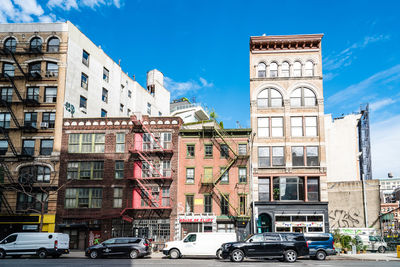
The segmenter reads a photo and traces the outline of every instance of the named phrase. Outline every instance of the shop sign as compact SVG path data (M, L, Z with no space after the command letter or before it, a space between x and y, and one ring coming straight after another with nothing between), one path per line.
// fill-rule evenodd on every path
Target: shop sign
M25 230L38 230L38 225L23 225L22 229Z
M292 227L290 226L299 227L303 226L312 227L323 227L323 223L321 222L275 222L275 225L278 227Z
M215 220L212 218L180 218L179 221L181 223L194 223L198 222L199 223L212 222Z
M203 205L203 199L199 198L201 199L194 199L194 204L197 205Z

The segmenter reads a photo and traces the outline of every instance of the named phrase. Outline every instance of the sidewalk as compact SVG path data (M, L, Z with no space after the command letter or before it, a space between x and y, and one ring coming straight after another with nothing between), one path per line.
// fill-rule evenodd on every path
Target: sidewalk
M65 258L86 258L85 255L85 251L81 250L71 250L69 254L64 254L60 257ZM151 258L155 258L155 259L164 257L163 253L161 252L154 252L151 254Z
M328 256L327 259L330 260L351 260L372 261L400 261L400 258L397 258L397 254L394 252L387 252L385 253L376 253L356 254L343 254L332 256Z

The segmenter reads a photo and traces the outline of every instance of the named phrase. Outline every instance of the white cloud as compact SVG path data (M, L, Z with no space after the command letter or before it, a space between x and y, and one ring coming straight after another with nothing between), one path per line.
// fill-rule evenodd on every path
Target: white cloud
M121 6L121 1L119 0L49 0L47 6L52 9L57 7L67 11L74 9L78 10L82 7L88 7L92 9L94 9L103 5L110 6L114 6L118 8L122 7Z
M53 14L45 14L44 10L40 4L35 0L0 0L0 23L15 22L31 22L35 21L46 22L51 22L56 20L56 16Z
M398 153L400 150L400 140L399 136L400 128L400 115L396 115L384 121L382 121L371 124L371 143L372 169L374 178L386 178L388 172L392 172L395 177L400 177L400 165L398 162Z
M206 82L208 81L200 76L199 81L201 82L193 81L195 80L191 80L184 82L178 82L168 77L164 77L165 87L170 91L172 96L175 97L180 96L186 94L191 91L196 91L202 88L211 87L213 86L213 83Z
M371 110L372 111L376 112L378 110L382 108L392 104L398 101L391 98L385 98L372 103L369 105Z
M77 0L49 0L47 6L50 8L59 7L63 9L64 10L68 11L72 9L78 9L78 7Z

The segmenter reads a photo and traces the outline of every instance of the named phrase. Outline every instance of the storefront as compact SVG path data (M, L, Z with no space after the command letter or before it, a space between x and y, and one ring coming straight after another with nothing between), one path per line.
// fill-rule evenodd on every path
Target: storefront
M213 215L192 214L194 215L179 215L176 221L175 234L175 240L180 240L190 232L216 232L218 228L217 227L217 217Z
M0 216L0 240L12 233L17 232L38 232L40 224L40 215L36 214L31 214L27 215L20 215ZM54 232L55 228L55 215L51 214L44 214L43 221L42 232Z

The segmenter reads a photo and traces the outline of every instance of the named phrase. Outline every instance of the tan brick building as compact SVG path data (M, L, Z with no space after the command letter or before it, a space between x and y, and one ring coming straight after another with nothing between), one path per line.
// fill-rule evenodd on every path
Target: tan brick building
M252 191L254 227L254 232L284 231L307 232L324 232L329 230L326 177L324 115L321 46L322 33L311 35L265 36L255 36L250 38L250 82L251 126L255 134L252 144L252 174L253 180Z

